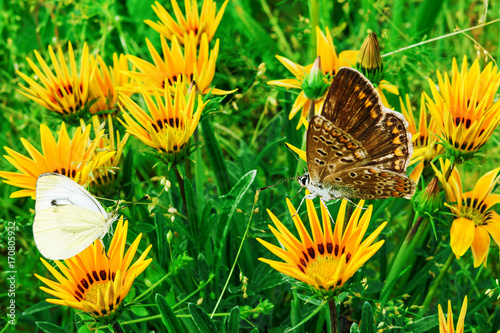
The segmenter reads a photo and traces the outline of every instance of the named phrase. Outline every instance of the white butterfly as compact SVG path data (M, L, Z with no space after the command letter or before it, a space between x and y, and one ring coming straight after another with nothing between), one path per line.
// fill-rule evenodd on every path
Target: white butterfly
M35 243L41 254L48 259L57 260L67 259L79 253L88 247L97 239L101 239L109 230L113 222L117 217L116 211L112 213L107 213L101 204L84 188L66 176L56 173L44 173L39 176L36 186L36 198L35 217L33 225L33 231Z

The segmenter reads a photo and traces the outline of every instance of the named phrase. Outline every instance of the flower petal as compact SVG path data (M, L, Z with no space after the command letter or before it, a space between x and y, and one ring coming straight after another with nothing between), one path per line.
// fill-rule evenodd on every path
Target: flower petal
M474 239L475 230L475 226L474 222L468 219L464 218L459 218L454 220L450 232L450 245L458 260L467 250L471 245Z

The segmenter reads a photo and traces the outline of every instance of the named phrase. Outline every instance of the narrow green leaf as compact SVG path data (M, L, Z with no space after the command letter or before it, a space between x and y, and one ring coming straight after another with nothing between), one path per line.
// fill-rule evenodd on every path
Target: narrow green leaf
M50 309L51 308L56 307L57 305L49 303L48 304L45 300L37 303L23 311L22 315L31 315L38 312Z
M367 302L366 301L363 305L362 311L361 328L361 333L376 333L375 324L372 308L371 305Z
M224 224L224 228L219 244L217 248L217 264L215 265L216 271L215 276L217 277L220 275L218 274L221 265L219 264L221 259L226 238L229 230L230 222L234 213L236 208L241 200L243 196L248 190L250 186L253 182L255 178L256 174L256 170L252 170L243 176L225 197L219 216L217 226Z
M319 312L327 303L325 300L321 305L316 308L313 312L299 323L296 326L289 328L286 329L285 332L290 332L301 326L307 322Z
M192 318L199 331L203 333L217 333L218 331L207 313L200 307L193 303L189 303L188 308Z
M164 296L160 295L161 294L156 294L155 299L156 304L160 313L162 317L162 321L166 327L168 332L173 333L177 332L181 332L181 324L168 304Z
M417 37L420 38L429 33L429 32L436 24L436 19L440 12L446 0L423 0L419 6L419 10L417 14L416 22L415 24Z
M47 333L64 333L68 332L63 328L52 323L39 321L40 322L36 322L36 326L43 331Z
M157 239L157 247L156 252L158 257L158 261L162 267L165 267L168 257L167 229L166 227L167 221L163 214L156 211L154 218L155 227L156 231Z
M359 326L355 323L353 323L350 328L350 333L360 333L360 331Z
M416 321L412 324L406 327L406 332L421 333L427 332L431 329L438 325L439 322L437 314L422 318Z
M189 179L185 178L184 181L184 186L186 198L186 205L188 214L188 218L189 222L191 228L197 229L199 226L199 220L198 218L199 214L198 207L198 203L195 197L194 189ZM197 230L191 230L192 232ZM192 233L195 234L197 233Z
M225 327L227 333L239 332L240 322L241 321L240 310L238 306L235 306L230 312L229 316L227 317L227 321Z
M229 192L230 188L230 182L229 175L221 149L219 144L215 136L211 122L208 116L205 116L201 121L201 125L203 137L205 142L205 146L207 150L208 157L213 170L220 196Z

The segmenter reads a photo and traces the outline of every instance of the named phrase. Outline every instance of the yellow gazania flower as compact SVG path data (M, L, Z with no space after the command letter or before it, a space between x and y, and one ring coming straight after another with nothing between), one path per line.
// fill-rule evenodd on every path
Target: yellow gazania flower
M121 160L124 147L130 135L127 133L121 138L119 130L114 131L112 115L108 114L107 119L108 130L106 135L101 136L97 143L97 151L114 151L117 153L114 155L97 169L93 171L92 176L95 181L93 185L100 187L105 187L111 184L116 179L116 171ZM101 124L97 116L93 116L92 121L95 135L98 136L98 132L103 130L101 129L105 127L105 121ZM82 122L81 128L85 129L86 125Z
M425 105L425 99L422 93L421 98L420 111L418 125L416 123L416 118L413 112L409 96L407 94L405 98L406 103L400 98L401 111L409 125L408 129L412 135L412 137L417 139L413 143L413 153L410 161L410 165L417 164L416 166L410 174L410 178L418 183L424 167L432 160L442 152L442 146L436 144L436 138L434 134L437 130L437 125L432 117L428 122L428 114Z
M57 143L47 125L41 124L40 131L42 154L33 145L23 138L21 138L21 142L31 157L25 156L7 147L4 147L8 155L3 156L21 173L0 171L0 177L4 178L5 183L22 188L22 189L11 194L12 198L31 196L34 200L37 179L42 173L51 172L59 173L67 176L79 184L84 185L92 181L91 173L98 168L105 164L115 153L115 151L97 151L98 146L98 142L105 132L102 130L98 131L96 136L92 142L90 138L91 126L89 126L82 132L82 128L77 128L72 139L70 139L64 122L62 122Z
M129 292L136 277L146 269L153 259L145 259L152 246L148 247L136 261L132 264L133 259L138 247L142 234L138 236L125 253L125 249L128 227L128 222L120 219L108 250L106 254L100 239L96 241L81 253L62 262L56 259L55 263L59 271L41 257L41 261L57 281L45 278L37 274L34 275L48 287L43 286L39 288L54 297L45 300L49 303L67 306L87 313L96 319L110 323L114 322L119 314L122 302Z
M126 85L130 83L130 77L124 73L129 69L126 56L122 54L118 56L115 52L113 55L113 66L108 67L98 54L95 60L94 57L90 56L90 61L96 69L94 76L90 85L90 93L93 103L90 108L90 113L95 114L99 112L104 112L112 114L116 114L119 109L117 105L118 95L118 88ZM121 91L120 93L130 95L132 92Z
M481 73L477 59L469 70L467 64L467 58L464 56L461 72L460 73L455 57L453 60L451 80L446 72L443 77L437 71L438 81L437 87L433 81L429 80L432 93L432 98L425 94L429 110L439 129L440 135L449 155L460 157L459 162L469 158L484 145L500 122L500 101L493 102L495 95L500 85L500 73L497 67L489 63Z
M193 35L185 36L184 41L184 52L180 44L177 37L173 35L171 48L170 49L164 37L161 37L161 41L163 53L163 59L158 53L148 39L146 39L147 45L154 62L154 64L134 56L128 55L128 59L136 66L139 72L127 72L127 74L141 82L162 90L167 86L174 84L181 75L189 86L190 82L195 82L199 90L204 94L210 93L216 95L223 95L232 92L209 87L212 81L215 73L216 61L218 56L219 46L219 41L217 40L214 48L209 51L208 39L206 34L202 34L201 41L199 47ZM137 84L129 85L127 89L137 92Z
M464 322L467 309L467 296L465 296L460 313L456 329L454 328L453 321L453 316L451 304L450 299L448 302L448 309L447 320L444 316L443 309L442 311L441 305L438 305L439 321L439 333L464 333Z
M315 289L323 296L331 296L331 292L343 286L365 262L371 258L383 244L384 240L372 244L376 238L385 226L386 222L382 223L375 231L362 242L370 221L372 210L372 205L361 215L364 200L361 200L345 226L345 214L347 201L343 200L332 232L332 226L326 206L321 202L322 224L318 216L312 200L306 199L310 229L312 233L311 237L289 199L287 199L288 208L298 233L300 240L295 237L277 218L273 213L267 210L277 229L272 226L269 227L278 240L282 247L278 247L258 238L257 240L273 253L286 262L282 262L262 258L258 260L265 262L278 271L306 283Z
M18 71L17 74L30 86L27 87L20 84L21 90L19 92L42 106L63 116L74 114L84 110L90 100L90 94L89 87L95 67L90 64L89 52L86 42L84 45L80 62L80 67L78 72L72 45L69 41L68 48L69 67L68 67L61 47L58 47L58 59L50 45L49 52L53 67L53 72L49 67L40 54L35 49L34 53L39 63L40 68L31 60L27 58L28 63L37 76L38 80L34 80L25 74Z
M462 193L462 188L460 175L455 167L447 182L445 179L445 172L440 172L435 168L436 174L444 188L448 203L445 203L456 217L452 224L450 231L450 245L457 259L461 257L470 247L471 249L474 261L474 267L478 267L482 264L486 264L490 246L490 235L500 247L500 217L496 212L492 210L493 206L500 202L500 195L491 193L496 183L500 182L500 167L485 174L477 181L473 191ZM446 166L442 169L447 170Z
M229 0L226 0L219 10L219 12L216 11L216 4L211 0L205 0L202 6L201 15L198 14L198 5L196 0L185 0L185 11L186 15L185 18L176 0L171 0L172 6L176 19L175 21L160 3L156 1L152 7L161 22L156 23L150 20L143 21L159 33L168 39L172 39L174 35L182 42L185 35L193 34L197 42L199 42L202 34L206 32L208 39L208 43L212 40L222 18L226 6Z
M190 153L189 141L198 124L202 112L204 107L209 101L203 102L201 96L197 93L195 88L188 91L186 86L180 79L174 87L174 93L172 98L169 85L165 87L163 97L159 93L157 89L153 90L153 95L148 94L144 87L139 86L149 112L145 111L127 96L120 96L120 107L123 112L123 120L119 119L122 124L126 127L127 132L139 139L145 144L155 149L168 161L172 162L181 160Z

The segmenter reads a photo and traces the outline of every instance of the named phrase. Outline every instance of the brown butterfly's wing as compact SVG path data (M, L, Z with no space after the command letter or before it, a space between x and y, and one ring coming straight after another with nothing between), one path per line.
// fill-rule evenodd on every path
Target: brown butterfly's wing
M334 125L323 116L317 115L312 118L309 124L306 143L307 147L306 153L308 169L310 177L313 183L321 182L328 175L337 173L344 169L349 169L363 164L368 156L366 149L360 143L356 141L347 133Z
M408 165L412 152L411 134L408 130L408 124L404 116L383 106L380 100L378 93L369 80L356 70L351 68L341 68L335 77L329 90L321 114L334 125L347 133L364 147L371 158L367 165L372 165L384 170L391 170L398 173L404 174Z
M347 198L372 199L383 199L391 197L401 197L409 199L413 196L416 188L415 182L405 175L386 170L381 170L375 167L369 166L357 167L347 170L345 169L338 173L329 175L322 180L325 187L343 193L343 196Z

